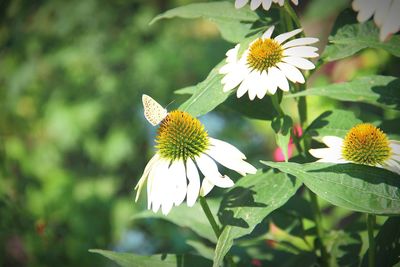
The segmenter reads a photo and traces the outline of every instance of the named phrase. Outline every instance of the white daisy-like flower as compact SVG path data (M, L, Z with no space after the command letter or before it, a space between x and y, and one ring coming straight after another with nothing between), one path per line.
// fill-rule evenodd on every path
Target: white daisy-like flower
M251 10L253 10L257 9L261 4L264 10L269 10L272 4L273 3L280 4L278 5L283 6L285 0L250 0L250 5ZM239 9L240 8L244 7L249 1L249 0L235 0L235 8ZM298 0L290 0L296 5L298 5Z
M248 91L250 100L254 100L256 96L260 99L264 97L266 93L275 94L277 87L284 91L289 91L289 86L288 79L294 83L305 83L305 78L299 69L308 70L315 68L314 64L305 58L313 58L318 57L317 48L308 45L318 42L318 38L305 37L287 41L290 38L300 33L303 29L298 29L285 33L279 35L274 38L271 38L274 28L272 25L261 37L252 41L239 59L238 55L240 44L238 44L227 52L226 64L220 68L219 73L225 75L221 82L224 86L222 91L226 92L231 90L238 86L237 93L238 99Z
M189 113L177 110L167 113L159 104L149 97L144 95L143 100L145 108L145 116L153 125L160 123L156 137L157 151L146 166L143 174L135 188L137 191L136 202L146 181L147 185L148 208L156 212L161 208L162 214L168 214L174 205L179 206L186 197L187 206L193 206L199 195L204 196L208 194L214 186L225 188L233 187L234 183L227 175L223 175L219 172L216 162L243 175L256 173L256 168L245 161L245 155L232 145L223 141L209 137L207 132L199 120L193 117ZM201 183L198 168L204 176Z
M373 16L375 23L380 29L380 40L383 41L390 35L399 31L400 29L400 0L353 0L352 5L353 9L358 12L357 19L360 22L364 22Z
M400 141L389 140L385 133L373 125L368 123L363 123L355 126L347 133L344 139L334 136L325 136L322 140L325 145L327 145L327 148L311 149L309 150L310 154L319 159L318 162L339 163L353 163L379 167L387 169L400 175Z

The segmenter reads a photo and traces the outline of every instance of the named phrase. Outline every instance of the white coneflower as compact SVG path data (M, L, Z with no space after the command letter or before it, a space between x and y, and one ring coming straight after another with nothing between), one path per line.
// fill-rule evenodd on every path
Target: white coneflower
M398 32L400 29L400 0L354 0L352 4L353 9L358 12L357 19L360 22L364 22L373 16L376 24L380 29L380 40L383 41L391 34Z
M309 150L310 154L319 159L318 162L343 163L355 163L384 168L400 174L400 142L388 139L385 133L383 133L380 129L369 123L364 123L355 126L347 133L344 139L334 136L326 136L321 140L329 147L325 148L313 149Z
M283 6L284 4L284 0L251 0L250 2L250 6L251 10L254 10L257 9L261 4L264 10L269 10L272 4L273 3L280 4L278 5ZM235 0L235 8L239 9L240 8L241 8L247 4L249 0ZM298 0L290 0L296 5L298 5Z
M319 39L309 37L299 38L285 42L290 38L303 31L298 29L285 33L279 35L274 38L270 38L274 29L273 25L260 37L251 42L240 58L238 58L239 44L227 52L226 64L220 68L219 72L226 75L221 81L224 86L222 91L226 92L231 90L238 86L237 93L238 99L248 91L250 100L253 100L256 96L260 99L264 97L266 93L275 94L277 87L284 91L289 91L289 80L295 83L304 83L305 79L299 69L308 70L315 68L314 64L305 58L313 58L318 56L316 47L308 46L310 44L316 43Z
M135 188L137 191L136 202L146 181L147 181L148 208L157 212L161 206L162 213L168 214L172 207L180 205L186 197L188 207L194 205L199 195L206 196L214 186L225 188L233 187L234 183L229 177L219 172L216 162L243 175L256 172L255 168L245 161L246 157L235 147L223 141L209 137L201 122L186 112L176 110L168 113L156 102L148 96L143 95L143 102L145 109L145 116L150 123L154 125L160 124L157 132L156 143L157 152L147 164L143 174ZM204 177L201 184L198 170L199 168Z

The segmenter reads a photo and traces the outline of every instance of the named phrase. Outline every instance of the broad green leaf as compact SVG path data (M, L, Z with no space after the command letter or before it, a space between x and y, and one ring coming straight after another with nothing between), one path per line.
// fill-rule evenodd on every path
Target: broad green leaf
M214 257L214 267L219 267L222 263L225 256L232 246L235 239L251 233L257 224L258 224L270 213L281 206L289 199L293 196L301 184L297 179L289 177L281 173L275 173L270 170L267 172L259 172L253 175L249 175L242 178L237 182L235 186L226 193L221 203L219 214L220 221L225 226L218 240Z
M387 42L381 42L379 39L379 29L375 25L373 21L371 21L364 23L359 23L345 26L339 29L335 35L329 37L329 44L322 55L323 60L329 62L351 56L365 48L372 48L383 49L395 56L400 58L400 36L394 34Z
M186 243L190 246L194 248L199 254L201 256L212 261L213 259L214 252L213 248L211 248L207 246L202 242L195 240L188 240Z
M117 264L122 267L200 267L207 266L211 264L211 262L201 257L187 254L183 255L163 254L154 255L148 256L140 255L129 253L120 253L111 251L96 249L92 249L88 252L97 253L111 260Z
M282 117L277 117L272 120L271 125L271 126L275 132L277 145L281 148L283 154L286 162L288 159L288 147L290 140L291 135L291 131L293 124L292 118L286 115L285 115Z
M188 207L187 205L183 204L173 208L170 213L166 216L159 212L155 213L149 210L146 210L140 213L136 214L131 218L134 220L148 218L155 218L165 220L173 223L181 227L187 227L192 230L198 235L207 239L213 242L216 242L216 238L214 233L198 201L193 207ZM218 209L219 201L212 199L208 199L208 203L212 212L216 215Z
M194 94L197 88L197 86L187 86L189 87L185 87L174 91L175 94L182 95L187 94L191 95Z
M224 60L211 70L211 71L205 80L196 85L196 89L191 97L181 105L179 109L187 112L191 114L192 116L197 117L205 114L212 110L227 99L230 93L228 92L223 92L223 87L221 83L222 75L218 73L219 69L225 62Z
M230 42L237 43L241 41L248 34L252 27L252 25L258 18L257 14L246 7L236 10L232 2L220 2L194 3L169 10L155 17L150 23L151 24L161 19L172 18L177 17L189 19L202 18L207 19L216 24L223 38Z
M346 164L318 163L318 162L303 164L279 162L261 162L266 165L278 169L282 172L292 175L302 180L305 185L312 191L322 198L335 205L357 211L380 215L400 215L400 176L385 169L350 163Z
M306 6L306 10L304 15L304 19L309 20L319 20L324 19L324 20L329 17L336 14L342 10L347 6L349 5L350 1L351 0L338 0L334 1L328 0L315 0L311 2Z
M374 75L372 76L360 77L348 82L334 84L308 89L299 93L293 94L287 97L310 96L323 96L343 101L361 102L385 108L390 108L400 110L400 79L392 76L386 76Z
M375 259L376 257L376 266L393 266L400 262L400 217L392 217L387 219L385 223L381 227L379 232L375 238L376 252ZM368 266L368 250L363 257L362 266Z
M363 121L356 118L353 112L349 111L339 110L333 110L325 112L315 119L309 126L306 130L305 133L317 139L317 140L321 140L325 136L335 136L339 137L344 138L349 129Z
M265 120L271 120L279 115L278 114L272 105L271 96L266 96L262 99L256 99L252 101L248 99L247 95L240 98L237 98L235 93L225 101L224 105L227 105L231 109L236 111L247 117L256 119Z

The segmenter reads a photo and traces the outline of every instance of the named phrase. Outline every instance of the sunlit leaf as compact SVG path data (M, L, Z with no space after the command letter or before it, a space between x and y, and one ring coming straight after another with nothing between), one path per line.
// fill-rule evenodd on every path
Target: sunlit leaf
M338 110L333 110L331 111L327 111L322 114L313 121L306 130L305 133L310 135L320 141L324 136L335 136L339 137L344 138L347 132L354 126L363 122L355 117L354 113L350 111Z
M383 49L395 56L400 58L400 36L396 35L392 36L388 41L382 43L379 39L379 30L376 26L373 21L371 21L364 23L359 23L350 25L346 25L339 29L335 35L329 37L329 44L322 55L323 61L332 61L351 56L365 48L374 48Z
M139 255L131 253L120 253L111 251L96 249L88 250L93 253L97 253L111 260L117 264L122 267L200 267L205 265L209 265L211 262L203 258L197 256L189 255L183 255L163 254L147 256Z
M150 24L151 24L161 19L172 18L177 17L189 19L200 18L205 18L215 23L220 31L223 38L231 42L238 43L247 35L252 27L252 25L258 18L257 14L251 11L248 7L239 9L236 10L232 2L220 2L194 3L169 10L155 17Z
M341 164L321 163L317 162L304 164L277 162L261 162L266 165L278 169L282 172L292 175L302 180L308 188L319 196L335 205L357 211L383 215L400 215L400 176L385 169L356 164Z
M281 149L283 154L286 161L288 160L288 147L290 140L291 135L291 131L293 124L292 118L286 115L282 117L277 117L272 120L271 125L272 128L275 132L276 140L277 144Z
M265 172L260 171L256 174L247 176L240 179L233 188L226 193L221 204L219 215L220 220L222 224L226 225L223 230L218 240L215 252L213 267L217 267L221 265L224 257L232 246L235 239L251 233L257 224L270 213L284 204L297 190L301 184L297 179L291 178L281 173L275 173L271 171Z
M400 110L400 90L398 90L400 86L400 79L392 76L386 76L374 75L372 76L360 77L348 82L334 84L308 89L302 92L290 95L287 97L308 96L323 96L343 101L362 102L381 107Z

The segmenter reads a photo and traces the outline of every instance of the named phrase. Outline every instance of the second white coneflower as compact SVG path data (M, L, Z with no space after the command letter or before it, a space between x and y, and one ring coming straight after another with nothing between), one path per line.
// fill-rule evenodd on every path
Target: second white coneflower
M278 5L283 6L285 0L250 0L250 7L253 10L257 9L260 5L262 6L264 10L269 10L272 4L273 3L280 4ZM249 0L235 0L235 6L237 9L241 8L246 5L249 1ZM296 5L298 5L298 0L292 0L292 2Z
M309 45L317 42L318 38L305 37L287 41L287 40L303 31L298 29L285 33L279 35L274 38L271 38L274 28L272 25L261 37L256 39L252 42L239 58L239 54L240 43L226 53L226 64L220 68L219 72L225 75L222 80L223 88L224 93L238 87L237 92L238 99L248 92L250 100L254 100L256 96L261 99L268 93L274 95L278 87L284 91L289 91L289 85L288 80L294 83L305 83L305 78L299 69L308 70L315 68L314 64L305 58L313 58L318 57L317 48Z
M206 196L214 186L225 188L233 187L234 183L229 177L219 172L216 162L243 175L256 172L255 168L245 161L245 155L232 145L223 141L209 137L201 122L186 112L178 110L168 112L149 96L143 94L143 101L146 119L153 125L160 124L157 132L156 145L157 152L147 164L143 174L135 188L137 191L136 202L146 181L147 185L148 208L156 212L161 208L163 214L168 214L174 205L178 206L186 199L188 206L193 206L199 195ZM198 168L204 176L201 183Z
M400 174L400 142L398 141L388 139L385 133L373 125L368 123L363 123L355 126L349 130L344 139L334 136L326 136L321 140L329 147L309 150L310 154L319 159L318 162L339 163L353 163L379 167L384 168L397 173Z

